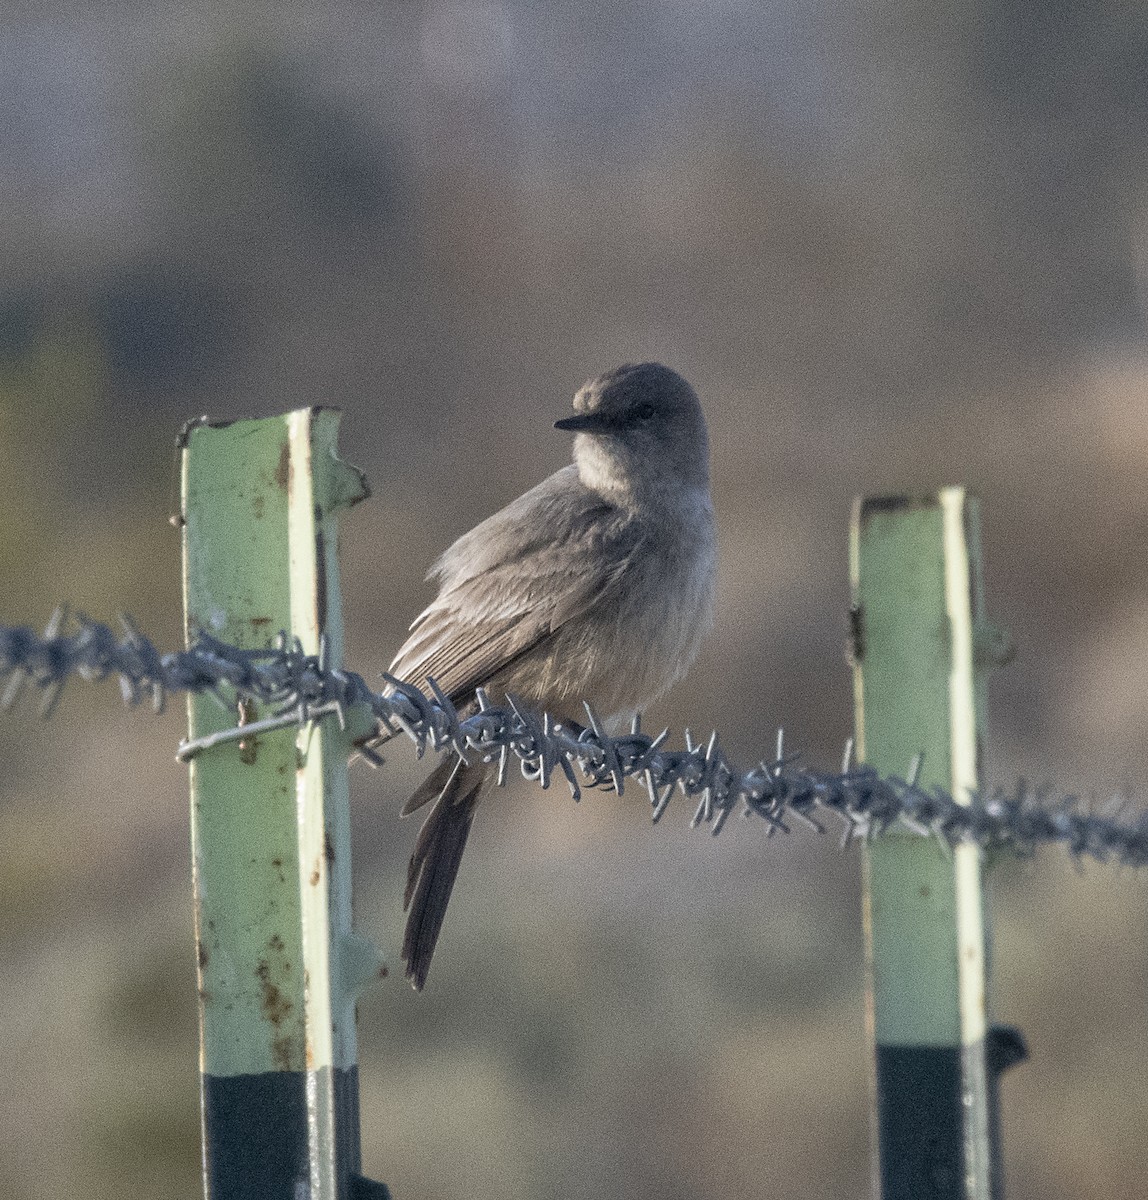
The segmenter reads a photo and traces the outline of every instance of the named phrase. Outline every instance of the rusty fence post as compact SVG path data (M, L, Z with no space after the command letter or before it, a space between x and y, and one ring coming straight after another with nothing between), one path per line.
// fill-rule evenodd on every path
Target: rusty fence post
M997 1076L1024 1053L1017 1031L988 1025L988 934L982 886L983 852L974 843L949 847L907 830L892 829L865 847L865 914L870 1028L875 1050L874 1194L882 1200L998 1200L1002 1194ZM851 536L856 744L859 757L886 775L917 775L920 786L938 785L965 804L978 784L985 725L985 679L1002 639L984 622L977 505L964 489L953 487L918 501L902 497L861 499L854 507Z
M344 730L334 716L202 750L191 759L191 818L198 966L205 1194L209 1200L340 1200L387 1196L385 1186L361 1178L354 996L382 968L376 950L352 931L347 757L351 739L366 732L355 712ZM191 423L181 439L185 617L189 638L199 629L246 648L265 648L283 631L312 654L325 642L329 666L341 665L343 637L336 544L338 511L368 495L364 477L335 456L339 413L315 407L261 420ZM251 702L203 694L188 698L191 739L269 716Z

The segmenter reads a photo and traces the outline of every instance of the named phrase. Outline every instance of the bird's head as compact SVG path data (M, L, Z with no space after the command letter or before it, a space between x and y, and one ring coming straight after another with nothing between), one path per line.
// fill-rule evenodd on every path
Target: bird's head
M654 362L619 367L587 382L573 397L574 415L556 422L556 428L576 432L574 456L584 483L607 496L625 492L647 494L708 485L708 434L700 403L691 385L673 370Z

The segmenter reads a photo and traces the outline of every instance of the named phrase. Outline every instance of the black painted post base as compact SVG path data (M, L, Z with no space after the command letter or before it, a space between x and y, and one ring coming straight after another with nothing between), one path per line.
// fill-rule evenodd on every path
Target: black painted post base
M390 1200L386 1186L360 1176L358 1068L346 1070L323 1068L313 1072L281 1071L229 1076L202 1075L205 1193L212 1200L296 1200L302 1194L310 1194L311 1162L309 1095L313 1104L326 1091L334 1096L337 1157L336 1178L349 1180L349 1193L338 1200Z

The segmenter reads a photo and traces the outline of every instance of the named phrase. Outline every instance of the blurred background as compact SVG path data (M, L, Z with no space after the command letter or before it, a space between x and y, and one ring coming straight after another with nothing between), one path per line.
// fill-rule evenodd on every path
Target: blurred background
M710 731L744 762L770 749L778 723L816 766L836 763L852 720L845 651L850 498L964 482L981 493L990 616L1013 632L1019 653L991 686L989 783L1025 777L1099 801L1120 790L1142 805L1148 766L1148 8L1126 1L929 3L521 0L156 5L5 0L0 61L0 621L40 624L62 598L103 619L126 608L164 648L181 640L173 439L188 417L258 415L321 402L343 408L343 456L367 470L375 495L342 522L349 664L368 675L385 667L428 592L422 572L451 538L568 460L569 438L550 429L584 379L620 362L659 358L693 381L710 417L722 556L717 625L695 669L650 719ZM867 1100L858 855L807 833L767 841L763 825L734 822L719 840L690 832L680 807L652 832L642 797L569 799L522 788L500 795L480 813L426 993L418 997L393 973L361 1006L364 1168L403 1200L867 1196ZM125 713L111 685L74 687L46 725L27 703L0 723L0 1019L8 1048L0 1091L0 1197L194 1197L200 1188L193 943L184 769L172 761L183 717ZM1148 878L1048 853L995 868L995 1013L1027 1033L1033 1058L1003 1082L1006 1170L1013 1200L1133 1198L1148 1187ZM355 773L357 919L397 966L403 872L415 827L395 816L420 767L398 750L384 773Z

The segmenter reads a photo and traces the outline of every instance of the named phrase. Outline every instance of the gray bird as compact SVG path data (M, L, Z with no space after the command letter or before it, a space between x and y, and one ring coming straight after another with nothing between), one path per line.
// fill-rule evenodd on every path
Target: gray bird
M586 699L596 710L615 715L644 707L686 673L712 620L717 538L709 492L708 437L702 409L693 389L677 372L653 362L619 367L586 383L573 398L574 415L556 422L556 428L576 432L572 462L458 539L435 563L427 577L440 585L436 599L416 618L389 671L419 687L431 676L464 715L476 710L475 689L482 686L497 703L511 692L568 723ZM433 802L411 855L404 901L407 918L402 952L409 980L423 989L480 794L492 771L491 765L449 757L440 764L401 809L405 816Z

